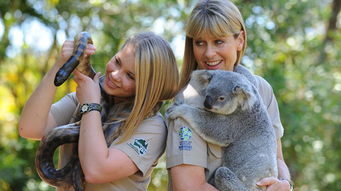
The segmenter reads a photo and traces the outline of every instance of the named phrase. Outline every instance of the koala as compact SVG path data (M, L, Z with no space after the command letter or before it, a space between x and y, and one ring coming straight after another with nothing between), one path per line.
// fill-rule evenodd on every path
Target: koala
M242 69L243 72L236 72L217 70L198 70L193 72L188 86L184 91L184 95L179 103L170 108L167 114L169 120L177 118L181 118L185 121L206 141L221 146L223 151L222 162L222 166L215 171L214 175L208 182L222 191L257 191L266 189L256 185L256 182L266 177L277 177L278 173L276 156L277 148L275 132L264 104L255 86L255 80L252 74L249 72L244 73L246 69Z

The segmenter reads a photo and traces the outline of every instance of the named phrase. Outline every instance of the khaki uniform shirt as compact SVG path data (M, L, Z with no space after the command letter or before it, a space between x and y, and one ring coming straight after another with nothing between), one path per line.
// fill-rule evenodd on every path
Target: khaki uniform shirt
M185 164L200 166L205 168L205 173L206 181L211 178L214 172L222 163L221 159L222 151L221 147L207 142L202 139L196 132L192 130L188 123L179 118L169 122L168 127L168 132L166 152L166 163L167 169L171 168L178 165ZM266 106L272 122L278 140L283 136L283 128L280 119L278 105L271 86L266 80L259 76L255 76L257 82L256 86ZM171 190L171 178L169 175L169 190Z
M150 181L152 169L157 165L157 161L163 153L165 149L167 130L163 119L160 113L157 114L144 120L137 129L130 139L120 144L116 144L120 137L113 142L110 148L114 148L119 150L126 154L136 165L138 167L139 171L133 175L116 181L100 184L95 184L85 183L85 191L146 191ZM68 124L75 110L78 103L74 92L64 97L59 101L52 105L51 111L53 116L56 121L58 126ZM66 145L61 151L63 156L60 160L67 162L71 151L71 145ZM66 189L59 188L56 190L63 190L72 191L74 188Z

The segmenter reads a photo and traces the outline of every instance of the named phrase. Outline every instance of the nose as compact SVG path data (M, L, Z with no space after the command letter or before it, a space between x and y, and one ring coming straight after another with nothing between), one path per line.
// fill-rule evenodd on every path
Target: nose
M210 96L206 96L204 103L204 107L208 109L212 109L213 101L212 97Z
M122 75L120 71L121 70L114 70L116 71L112 71L111 74L112 78L116 81L121 81L121 77Z
M215 50L213 46L209 44L208 44L206 48L205 53L204 53L207 59L209 59L213 58L215 54Z

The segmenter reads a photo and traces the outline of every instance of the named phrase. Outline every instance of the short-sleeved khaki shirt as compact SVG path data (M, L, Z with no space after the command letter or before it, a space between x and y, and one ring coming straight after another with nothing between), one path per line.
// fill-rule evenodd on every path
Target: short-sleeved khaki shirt
M126 178L107 183L99 184L94 184L86 183L85 188L86 191L143 191L147 190L148 185L150 181L152 169L156 166L158 160L164 152L165 148L167 129L160 113L144 120L137 129L130 139L122 143L118 144L117 143L120 137L113 142L110 148L118 149L124 153L135 163L139 170L137 173ZM74 92L64 97L59 101L52 105L51 112L58 125L58 126L66 124L70 121L72 115L75 110L78 103ZM60 160L64 163L67 162L71 151L71 145L67 145L62 148L63 156ZM71 191L74 189L70 188L66 189L59 188L56 190Z
M168 127L168 131L166 153L166 161L167 169L171 168L178 165L185 164L200 166L205 168L205 175L207 181L212 176L214 171L222 164L221 158L222 152L221 147L207 142L202 139L196 132L192 130L188 123L179 118L169 122ZM266 80L259 76L255 76L257 82L256 86L261 96L270 116L273 126L275 130L277 139L280 139L283 135L283 128L280 119L278 105L271 86ZM171 178L169 175L169 190L171 190Z

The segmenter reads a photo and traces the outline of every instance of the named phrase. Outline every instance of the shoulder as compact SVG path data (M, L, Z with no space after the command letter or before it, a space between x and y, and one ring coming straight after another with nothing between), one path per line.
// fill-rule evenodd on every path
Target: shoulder
M267 107L272 103L274 98L274 94L272 86L262 77L257 75L254 75L256 80L256 87L264 103Z
M162 115L158 112L157 114L146 119L142 121L137 130L137 132L143 132L156 133L160 133L162 134L167 132L167 130L165 122Z
M256 86L259 91L270 92L271 92L272 94L273 90L269 82L262 77L257 75L254 75L254 76L256 80Z

